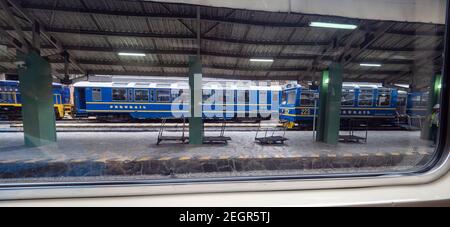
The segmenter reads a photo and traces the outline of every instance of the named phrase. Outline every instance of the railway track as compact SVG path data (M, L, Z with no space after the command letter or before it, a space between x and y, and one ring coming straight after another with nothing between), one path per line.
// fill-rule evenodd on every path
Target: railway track
M162 124L159 122L147 122L109 123L100 122L95 119L64 119L56 122L57 132L137 132L158 132ZM264 121L260 123L226 123L226 131L257 131L260 127L265 128L276 128L274 127L282 128L282 124L275 121ZM23 132L23 124L19 121L0 121L0 132ZM373 126L368 129L371 131L389 130L394 131L407 130L403 127L399 126L385 125L387 126ZM183 124L179 122L166 123L165 131L174 132L182 131ZM220 131L221 129L222 123L205 123L205 131ZM308 131L312 131L312 128L304 128L300 129L291 129L289 130ZM356 126L355 130L363 130L366 128L357 128ZM190 125L186 122L186 129ZM341 130L347 130L344 126Z
M147 131L152 132L160 131L161 123L112 123L90 122L58 121L56 124L57 132L112 132L116 131L123 132L143 132ZM226 123L226 131L256 131L260 127L281 127L281 123L275 123L270 122L266 123ZM0 132L23 132L23 124L20 122L0 122ZM183 131L182 130L183 123L166 123L165 130L171 132ZM205 123L205 131L220 131L221 129L222 123ZM188 128L189 124L186 124L186 129Z

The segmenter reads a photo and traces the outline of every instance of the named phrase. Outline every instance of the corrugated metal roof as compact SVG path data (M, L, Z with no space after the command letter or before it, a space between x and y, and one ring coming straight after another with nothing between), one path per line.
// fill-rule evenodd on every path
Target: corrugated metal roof
M205 75L232 77L289 77L310 76L312 72L299 69L305 68L309 70L316 61L318 67L325 67L331 63L331 59L339 56L349 40L353 41L345 53L353 59L346 67L346 71L356 71L358 75L345 75L349 78L370 78L381 79L386 77L373 74L373 70L384 72L407 71L413 66L407 62L424 61L432 56L438 57L443 40L443 26L430 24L407 23L397 22L390 29L375 40L369 39L376 34L376 30L386 26L386 22L369 21L325 16L282 13L208 7L202 6L201 11L202 20L201 25L202 36L201 47ZM168 4L152 2L109 0L67 0L63 1L49 0L18 0L32 16L40 20L55 38L59 40L80 63L84 69L93 72L111 72L137 74L187 74L187 66L189 54L196 54L198 46L196 38L197 29L196 6L181 4ZM353 31L345 31L333 29L313 28L306 26L312 21L351 23L360 25L361 29ZM0 65L4 68L13 70L15 66L5 61L16 57L11 44L7 53L0 56L3 60ZM367 60L385 62L380 69L362 69L358 64ZM17 34L12 30L3 11L0 15L0 26L17 39ZM146 57L119 57L116 51L146 52ZM43 56L57 55L59 53L48 42L43 41ZM248 61L253 56L276 58L273 63L257 63ZM61 56L51 59L53 68L60 71L64 69ZM370 44L359 56L350 56L369 40ZM31 39L30 25L19 20L26 33L27 39ZM77 70L72 63L70 70ZM3 37L0 43L8 43Z

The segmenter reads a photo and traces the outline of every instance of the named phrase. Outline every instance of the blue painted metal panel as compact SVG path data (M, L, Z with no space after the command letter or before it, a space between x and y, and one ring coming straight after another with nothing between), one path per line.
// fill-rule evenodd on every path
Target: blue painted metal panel
M176 113L181 115L183 114L187 117L189 113L190 107L189 103L182 105L173 102L176 97L175 92L170 89L143 89L139 88L139 90L148 90L150 95L148 102L136 102L134 95L135 88L121 88L126 90L127 100L117 101L112 99L112 87L101 87L101 101L93 101L92 87L81 88L76 88L74 94L77 114L88 114L92 116L121 115L126 115L136 119L148 119L175 118L174 113L172 110L172 105L178 105ZM261 117L259 111L271 111L272 92L267 90L266 94L267 104L259 103L264 100L260 95L259 91L251 91L249 102L243 103L238 103L238 91L234 90L232 92L235 97L231 100L226 100L225 106L220 106L213 102L208 112L204 109L203 117L213 119L230 119L239 117L244 118L251 117L250 112L255 113L253 117ZM166 100L160 100L157 95L165 92L171 95ZM232 114L226 112L226 110L232 110ZM85 107L81 104L84 102L87 103ZM84 91L84 97L80 93ZM261 105L265 105L263 108Z
M358 97L359 99L360 89L354 89L355 94L354 105L352 106L345 106L341 107L341 118L371 118L375 117L380 118L392 118L396 117L396 113L398 92L397 90L390 90L390 101L388 106L377 106L378 94L379 94L378 89L374 89L371 106L359 106ZM285 96L287 97L289 93L294 92L296 93L296 99L295 104L290 104L285 102L280 105L280 120L284 121L293 122L301 124L308 125L312 124L315 112L319 110L312 106L301 106L300 103L301 94L303 91L301 87L297 87L295 88L289 88L283 90ZM313 92L318 93L318 90Z

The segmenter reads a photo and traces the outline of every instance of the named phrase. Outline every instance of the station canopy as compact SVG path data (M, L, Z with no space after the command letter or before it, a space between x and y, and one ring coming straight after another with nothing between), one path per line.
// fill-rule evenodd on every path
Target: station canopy
M365 19L358 13L343 12L332 16L328 11L317 11L317 6L312 5L303 12L294 9L301 6L295 1L285 1L276 12L265 7L240 7L230 3L226 5L213 4L208 1L190 1L196 3L208 2L204 5L184 4L189 1L158 1L80 0L4 0L18 4L8 7L29 40L32 36L32 20L38 21L46 35L41 37L41 55L48 57L56 78L69 74L71 79L82 80L88 75L119 75L177 77L187 77L189 56L201 54L204 77L253 80L315 80L334 60L344 64L344 80L352 82L409 83L418 75L428 78L441 71L444 30L443 20L439 14L432 16L426 13L394 18L395 12L386 12L386 18L378 18L369 13ZM16 73L16 49L12 40L19 38L12 21L3 8L0 17L0 69L0 73ZM327 22L358 25L355 30L310 27L310 22ZM361 63L378 64L382 67L361 67ZM63 49L57 47L45 37L57 40ZM146 56L124 56L119 53L138 53ZM265 62L252 62L253 58L274 60ZM70 60L64 60L65 52L70 56Z

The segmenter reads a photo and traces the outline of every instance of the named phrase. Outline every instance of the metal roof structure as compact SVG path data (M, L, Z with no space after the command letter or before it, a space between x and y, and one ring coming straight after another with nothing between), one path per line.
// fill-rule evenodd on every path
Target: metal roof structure
M257 11L147 1L101 0L0 0L7 3L17 22L22 29L25 37L31 40L33 27L29 20L38 21L47 38L42 38L41 47L41 55L49 57L55 76L60 77L66 73L70 74L72 79L83 79L87 75L120 75L178 77L188 76L188 56L201 53L204 76L228 79L263 80L303 80L308 81L319 76L333 61L343 62L346 81L359 82L410 83L425 84L424 79L441 70L444 30L444 25L435 24L366 20L327 16ZM17 32L6 11L0 10L0 45L7 46L7 51L0 52L0 73L16 73L16 47L13 40L20 40L20 36ZM311 21L320 21L357 24L358 28L354 30L345 30L316 28L308 26ZM119 56L118 52L130 52L145 53L146 57ZM249 58L268 58L275 59L273 63L250 62ZM382 64L382 67L372 68L359 66L364 62ZM69 56L67 69L64 56Z

